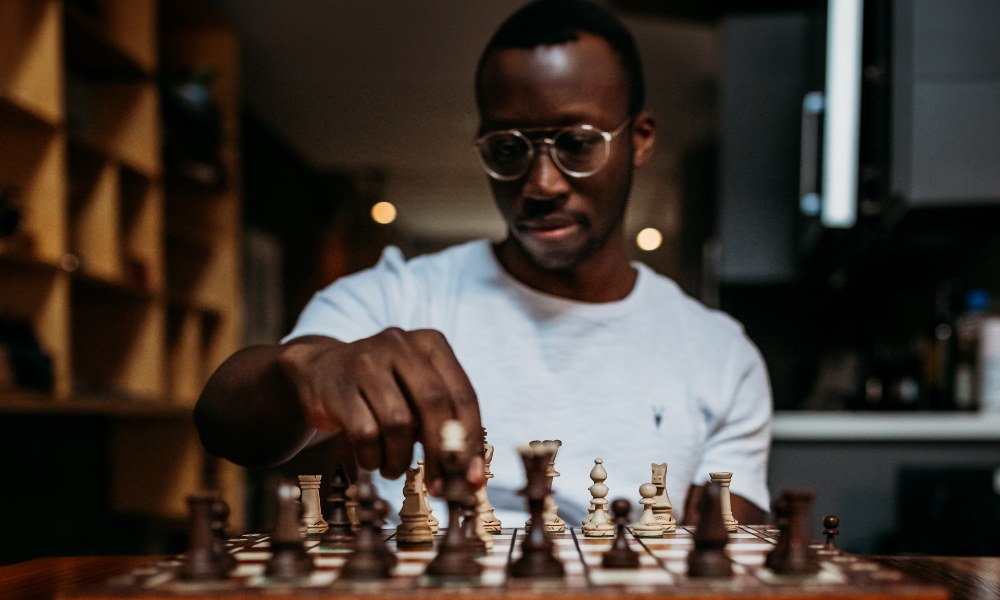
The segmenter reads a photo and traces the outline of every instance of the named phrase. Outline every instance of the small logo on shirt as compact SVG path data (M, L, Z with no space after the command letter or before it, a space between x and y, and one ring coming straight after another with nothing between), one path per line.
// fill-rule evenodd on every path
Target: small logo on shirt
M654 406L652 407L653 413L653 420L656 430L659 431L662 423L663 415L666 407L660 406L661 407Z

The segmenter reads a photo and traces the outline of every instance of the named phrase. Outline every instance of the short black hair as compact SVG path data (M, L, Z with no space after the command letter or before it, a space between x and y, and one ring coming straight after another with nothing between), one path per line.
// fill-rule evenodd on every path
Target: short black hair
M533 48L538 46L562 44L579 39L579 32L587 32L603 38L619 55L630 87L629 114L634 115L643 109L645 102L645 85L641 60L632 34L613 13L598 5L582 0L537 0L520 8L503 22L488 43L481 56L475 73L475 92L478 105L483 106L480 94L482 72L488 57L496 50L515 48Z

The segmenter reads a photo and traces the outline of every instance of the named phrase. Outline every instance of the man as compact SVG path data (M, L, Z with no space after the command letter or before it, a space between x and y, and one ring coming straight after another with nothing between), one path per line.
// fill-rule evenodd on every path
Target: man
M710 471L733 471L733 511L740 522L762 522L767 501L766 477L771 401L763 361L738 324L684 296L674 283L626 257L623 223L634 169L649 162L655 139L655 118L645 110L641 64L631 36L611 13L578 0L543 0L525 6L502 24L481 57L475 81L481 123L477 145L497 206L507 225L507 237L495 246L481 240L408 261L391 248L374 269L339 280L316 295L283 345L245 348L220 367L206 386L195 413L206 448L242 464L278 464L331 434L347 440L361 465L395 479L412 463L415 441L424 447L433 492L437 486L438 435L443 420L458 417L474 433L484 424L496 449L489 495L500 509L524 479L514 448L532 439L561 439L555 497L568 521L579 517L589 504L589 473L596 457L604 460L612 496L636 497L639 484L649 481L651 462L668 462L668 488L677 513L693 521L693 506ZM469 480L481 484L483 464L470 466Z

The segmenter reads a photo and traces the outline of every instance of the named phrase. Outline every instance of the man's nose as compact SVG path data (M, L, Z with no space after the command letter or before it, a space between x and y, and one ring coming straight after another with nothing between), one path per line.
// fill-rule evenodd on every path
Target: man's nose
M527 196L548 198L569 192L569 183L565 175L556 165L550 153L550 145L542 144L538 149L529 168L525 191Z

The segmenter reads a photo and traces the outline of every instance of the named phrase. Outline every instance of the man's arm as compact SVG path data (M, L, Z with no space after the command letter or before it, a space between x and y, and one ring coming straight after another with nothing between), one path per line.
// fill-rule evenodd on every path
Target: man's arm
M428 481L434 485L441 427L445 420L456 418L463 422L472 441L478 442L482 426L474 390L442 333L429 330L407 331L391 328L351 344L318 335L299 338L279 346L255 346L236 353L220 366L205 386L195 410L195 419L204 444L210 452L247 466L271 466L287 461L307 446L341 432L355 452L360 467L379 470L390 479L400 476L411 463L414 442L422 442L427 459ZM470 468L470 482L482 480L482 463L476 460Z
M731 505L734 517L739 523L747 525L752 524L763 524L767 522L767 512L763 510L751 502L736 494L731 494ZM697 526L700 515L698 506L705 492L704 486L691 486L685 505L683 524Z

